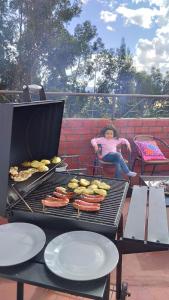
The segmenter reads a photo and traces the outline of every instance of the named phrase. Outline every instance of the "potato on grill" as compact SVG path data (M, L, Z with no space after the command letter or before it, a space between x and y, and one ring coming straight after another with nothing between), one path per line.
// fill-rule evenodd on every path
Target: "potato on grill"
M107 191L103 189L95 189L95 193L101 195L105 197L107 196Z
M29 161L24 161L22 164L23 167L30 167L31 166L31 162Z
M49 170L48 166L47 166L43 164L42 164L37 167L37 168L39 172L45 172Z
M61 158L56 156L55 156L51 159L51 163L56 164L60 163L61 162Z
M51 163L50 160L45 159L41 159L43 160L39 161L45 165L49 165Z
M80 185L85 186L85 187L89 185L90 185L90 181L87 180L82 178L81 180L80 178Z
M100 182L98 185L99 188L102 189L106 190L110 190L110 185L109 185L104 182Z
M74 188L74 192L79 195L85 193L86 193L87 188L86 190L86 188L81 186L82 187L77 187L75 190Z
M83 193L87 194L88 195L93 195L95 191L92 189L88 187L87 187Z
M98 185L102 182L98 180L94 180L90 183L93 184L97 185L98 188Z
M42 163L36 160L33 160L31 163L31 167L36 168L37 168L41 165L44 165Z
M73 178L69 181L71 182L78 183L80 181L78 179L74 178Z
M68 187L72 189L76 189L78 187L78 183L74 182L69 182L68 185Z
M88 188L93 190L93 191L99 187L95 184L92 184L88 186Z

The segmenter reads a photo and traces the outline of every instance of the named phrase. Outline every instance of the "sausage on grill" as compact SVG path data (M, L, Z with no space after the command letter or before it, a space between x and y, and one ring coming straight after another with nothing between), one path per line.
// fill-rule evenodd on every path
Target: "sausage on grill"
M72 192L68 192L64 194L63 194L59 192L54 191L53 194L54 196L59 198L66 199L71 199L74 195L74 193Z
M105 199L105 196L101 195L95 195L83 194L84 197L88 197L93 198L102 199L104 197Z
M63 207L67 205L68 205L69 201L68 197L67 199L65 199L52 197L48 197L42 200L41 201L44 206L53 207Z
M64 194L54 191L53 194L55 197L63 199L67 199L67 195L65 194Z
M96 196L92 196L91 198L91 195L83 195L83 200L90 203L98 203L102 202L105 198L105 197L100 195L99 198L96 194Z
M100 209L100 204L96 203L90 203L77 199L73 202L73 206L76 210L77 209L84 211L92 212L95 211L99 211Z
M61 193L62 194L66 194L67 192L66 193L66 188L59 186L60 187L56 187L55 190L57 192Z

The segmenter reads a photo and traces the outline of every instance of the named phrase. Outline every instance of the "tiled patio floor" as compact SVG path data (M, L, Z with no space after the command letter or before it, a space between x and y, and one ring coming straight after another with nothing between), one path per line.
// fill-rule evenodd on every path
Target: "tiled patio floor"
M148 253L140 254L132 254L123 256L123 281L128 282L129 286L129 290L131 294L130 300L169 300L169 252L165 251L165 252ZM85 299L80 297L75 297L47 290L41 288L37 288L29 285L25 285L25 295L24 300L62 300ZM16 300L16 286L14 282L8 281L0 278L0 300ZM115 282L115 272L112 272L111 279L111 287L112 289ZM115 300L115 293L111 292L110 297L111 300Z

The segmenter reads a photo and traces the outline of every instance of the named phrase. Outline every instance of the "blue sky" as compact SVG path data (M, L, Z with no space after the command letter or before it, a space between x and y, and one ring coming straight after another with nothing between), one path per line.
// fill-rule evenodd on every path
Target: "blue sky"
M76 25L77 24L82 23L87 20L90 20L92 24L96 26L98 31L98 35L102 38L106 48L115 48L120 46L122 37L124 37L127 45L133 55L134 63L138 70L143 70L150 71L151 67L154 65L159 68L163 72L169 71L169 0L94 0L80 0L83 1L82 12L79 17L73 19L69 26L71 33Z

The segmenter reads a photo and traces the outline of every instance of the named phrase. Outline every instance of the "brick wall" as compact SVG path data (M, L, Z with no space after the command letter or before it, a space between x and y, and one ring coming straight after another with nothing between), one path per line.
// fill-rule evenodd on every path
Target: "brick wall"
M118 129L121 137L127 138L130 142L134 136L138 134L150 134L163 139L163 140L169 144L169 119L118 119L113 121L106 119L63 119L60 142L59 154L80 154L80 161L82 166L86 165L90 165L93 161L94 155L92 147L90 143L91 138L95 137L100 131L103 127L110 124L114 124ZM163 149L162 149L165 153L165 155L169 157L169 151L167 152ZM138 170L139 166L135 166Z

